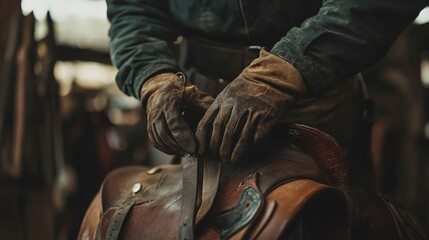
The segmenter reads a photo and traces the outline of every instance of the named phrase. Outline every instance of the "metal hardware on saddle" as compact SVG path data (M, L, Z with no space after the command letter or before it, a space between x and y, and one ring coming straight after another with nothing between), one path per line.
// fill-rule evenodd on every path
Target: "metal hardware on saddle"
M136 204L135 199L135 195L142 190L142 186L143 187L141 183L135 183L132 187L130 196L119 206L118 207L114 213L109 224L106 234L106 239L109 240L117 240L119 236L121 228L126 217L132 207Z
M183 168L183 180L182 203L181 210L180 212L179 239L184 240L193 240L195 232L194 227L196 214L199 189L198 184L201 184L201 180L199 178L199 174L198 164L199 158L194 155L188 154L185 158L185 162Z
M161 171L162 169L159 167L155 167L153 168L148 171L147 172L148 175L152 175L157 173Z

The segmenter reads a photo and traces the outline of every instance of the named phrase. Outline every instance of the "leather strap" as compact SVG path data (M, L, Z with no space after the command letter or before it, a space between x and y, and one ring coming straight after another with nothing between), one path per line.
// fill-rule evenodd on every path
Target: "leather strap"
M183 181L182 204L180 222L179 239L184 240L191 240L195 238L195 225L200 223L211 207L215 198L218 188L221 174L222 164L220 160L205 156L201 158L190 154L185 157L183 171ZM339 145L333 141L330 136L316 129L298 124L292 124L287 127L289 138L292 142L304 150L310 153L312 156L326 172L332 184L336 186L346 186L348 182L348 168L345 154ZM324 149L330 149L327 155L321 153L325 153ZM318 141L318 146L312 145Z
M186 240L194 239L195 227L204 217L210 209L213 204L218 189L221 172L221 162L220 160L207 157L198 157L190 154L185 157L185 161L183 169L183 183L182 204L180 222L179 239Z
M195 220L197 205L197 198L199 186L198 185L202 183L199 180L200 173L199 166L199 157L194 155L188 154L185 159L183 170L183 180L182 201L181 212L180 216L179 239L184 240L193 240L195 231Z
M200 222L210 209L213 204L218 189L220 178L222 166L221 160L212 158L206 157L203 160L203 169L201 197L201 205L197 211L196 220L195 224L199 224Z
M134 198L134 196L132 196L127 199L122 205L118 207L114 213L109 224L106 234L106 239L109 240L116 240L119 238L119 234L124 221L128 213L131 208L135 203Z

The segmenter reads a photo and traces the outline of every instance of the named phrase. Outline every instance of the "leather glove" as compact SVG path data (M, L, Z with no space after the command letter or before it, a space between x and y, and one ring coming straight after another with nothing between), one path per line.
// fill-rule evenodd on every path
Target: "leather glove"
M195 86L187 82L183 73L165 73L156 76L150 79L142 86L141 95L141 102L145 113L147 117L147 130L149 139L156 148L168 154L176 154L183 155L186 153L195 153L197 148L197 142L194 134L197 124L205 112L213 101L211 96L201 91Z
M248 150L261 145L281 115L299 98L308 94L299 71L285 60L262 49L260 53L260 57L256 59L234 80L220 93L205 114L198 126L196 135L200 145L199 151L202 155L205 151L210 150L213 155L221 157L223 161L229 161L236 162Z

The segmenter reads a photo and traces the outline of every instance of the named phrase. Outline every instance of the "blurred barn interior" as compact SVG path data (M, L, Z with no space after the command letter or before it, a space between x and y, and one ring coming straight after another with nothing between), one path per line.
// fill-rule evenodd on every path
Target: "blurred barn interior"
M145 122L138 101L126 96L117 89L114 78L116 70L111 66L108 51L108 27L105 2L101 0L1 0L0 6L0 239L76 239L79 224L90 201L97 191L105 174L111 170L120 166L136 164L155 165L168 162L170 157L152 148L148 143L145 133ZM383 61L364 72L370 94L376 104L376 113L374 117L372 147L377 190L412 210L429 233L429 12L428 7L399 38Z

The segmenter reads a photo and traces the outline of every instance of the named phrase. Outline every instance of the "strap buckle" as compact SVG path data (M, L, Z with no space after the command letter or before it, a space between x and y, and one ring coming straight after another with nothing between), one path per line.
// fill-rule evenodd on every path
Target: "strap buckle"
M244 48L243 55L243 60L244 66L242 67L247 67L253 60L259 57L260 50L263 48L260 46L255 45L251 45Z

